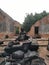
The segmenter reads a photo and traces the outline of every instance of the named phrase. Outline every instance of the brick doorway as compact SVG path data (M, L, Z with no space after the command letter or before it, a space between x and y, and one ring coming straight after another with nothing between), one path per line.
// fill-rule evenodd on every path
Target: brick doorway
M38 35L39 33L39 27L35 27L35 35Z

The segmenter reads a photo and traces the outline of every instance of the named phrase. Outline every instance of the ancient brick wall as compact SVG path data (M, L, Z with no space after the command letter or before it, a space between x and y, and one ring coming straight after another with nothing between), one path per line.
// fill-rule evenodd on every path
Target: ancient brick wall
M5 36L6 35L13 36L15 33L15 26L21 25L17 22L15 24L15 20L14 20L7 14L2 10L0 8L0 38ZM19 27L20 29L20 26Z
M28 33L28 35L32 36L33 38L35 34L35 27L39 27L39 31L38 31L40 36L43 37L48 37L49 39L49 15L45 17L38 21L33 25Z

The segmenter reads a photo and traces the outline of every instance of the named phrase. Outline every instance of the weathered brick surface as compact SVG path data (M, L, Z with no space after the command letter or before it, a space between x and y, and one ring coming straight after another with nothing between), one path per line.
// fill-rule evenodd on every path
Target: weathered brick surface
M49 15L45 17L38 21L33 25L32 26L29 32L28 31L28 35L32 36L33 38L35 35L35 27L39 27L39 35L42 37L49 38Z
M0 38L4 37L5 35L9 35L9 38L11 36L12 37L15 33L15 29L16 31L15 27L19 27L19 31L21 26L20 23L14 20L7 14L2 10L0 8Z
M39 51L38 49L39 53L39 56L43 58L44 58L45 61L47 65L49 65L49 57L48 59L46 55L49 54L48 52L49 52L48 50L47 52L47 47L42 46L44 47L39 47ZM48 43L48 41L38 41L39 45L47 45Z

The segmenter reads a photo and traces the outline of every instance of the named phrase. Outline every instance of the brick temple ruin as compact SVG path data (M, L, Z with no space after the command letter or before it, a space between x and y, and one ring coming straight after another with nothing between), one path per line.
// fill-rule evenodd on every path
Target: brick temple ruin
M39 20L34 24L32 26L29 32L27 33L31 36L34 37L39 35L40 37L45 38L49 38L49 15L47 16L46 16L40 20Z
M2 10L0 8L0 38L6 37L4 36L7 35L10 37L13 37L11 36L15 35L16 26L17 27L18 27L20 31L21 25L21 24L13 19L6 13Z

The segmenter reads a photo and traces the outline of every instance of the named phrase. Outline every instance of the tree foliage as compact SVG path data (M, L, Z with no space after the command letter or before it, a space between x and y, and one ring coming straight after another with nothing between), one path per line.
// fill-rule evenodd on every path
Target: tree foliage
M16 34L19 34L19 27L17 27L16 30Z
M24 21L22 25L22 26L26 32L28 32L33 24L37 21L48 15L49 13L48 13L45 11L41 12L43 13L35 13L35 14L34 16L31 12L31 14L27 14L27 16L26 16Z

